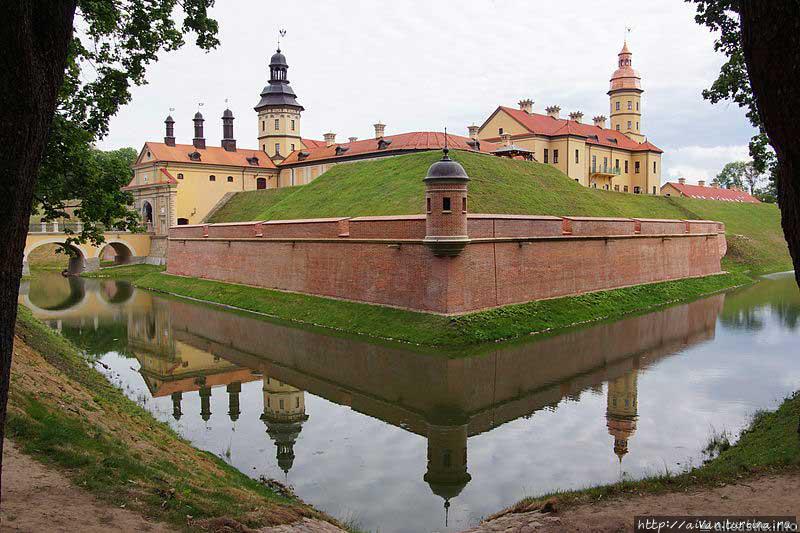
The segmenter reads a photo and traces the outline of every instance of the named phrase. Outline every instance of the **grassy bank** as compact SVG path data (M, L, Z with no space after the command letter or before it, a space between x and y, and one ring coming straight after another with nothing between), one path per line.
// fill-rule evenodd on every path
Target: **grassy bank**
M147 275L164 271L165 267L160 265L138 264L130 264L132 265L113 266L90 272L86 272L81 275L84 277L106 279L113 279L135 281L140 278Z
M211 454L197 450L110 384L105 377L95 370L71 343L34 318L26 308L21 306L17 323L6 435L26 453L44 463L59 467L74 482L104 501L183 528L196 528L198 520L226 517L251 527L289 523L304 517L321 517L319 513L291 496L248 477Z
M595 502L609 498L644 493L659 493L692 489L735 482L745 476L763 473L800 472L800 440L798 436L798 420L800 416L800 390L784 401L776 411L756 413L748 428L743 431L735 444L731 446L726 437L712 436L708 446L708 451L718 455L703 465L678 474L665 473L635 481L626 481L574 491L552 493L524 499L509 509L512 512L523 512L540 508L545 502L555 498L562 509L567 506Z
M174 276L158 273L140 277L135 282L136 286L157 291L236 307L290 322L326 328L345 333L426 346L461 347L565 328L573 325L618 318L628 314L647 311L666 305L694 299L752 281L747 275L736 273L652 284L515 305L453 317L449 317L379 306L206 280Z
M734 265L757 274L791 269L791 263L780 225L780 212L774 204L748 204L620 193L582 187L552 166L458 151L453 155L465 168L471 178L469 185L470 211L477 213L496 213L689 219L710 219L725 222L729 242L729 259ZM403 214L422 213L424 186L422 180L430 164L442 156L439 152L420 153L335 166L314 181L301 187L238 193L214 215L211 222Z

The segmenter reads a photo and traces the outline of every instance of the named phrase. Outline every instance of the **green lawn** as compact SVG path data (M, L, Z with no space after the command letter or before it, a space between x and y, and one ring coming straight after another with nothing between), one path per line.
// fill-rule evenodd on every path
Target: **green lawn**
M729 264L756 274L791 269L791 263L780 226L780 212L774 204L743 204L619 193L586 188L573 181L552 166L458 151L452 154L466 169L472 180L469 184L470 212L494 213L663 218L714 219L725 223L730 240ZM424 187L422 180L431 164L442 156L439 152L424 152L376 160L337 165L309 184L294 188L237 193L214 217L213 222L373 215L413 214L422 212Z

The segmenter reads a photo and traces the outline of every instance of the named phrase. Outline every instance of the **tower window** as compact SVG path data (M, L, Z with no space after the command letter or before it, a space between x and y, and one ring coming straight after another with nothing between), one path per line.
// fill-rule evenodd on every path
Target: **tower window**
M184 179L184 177L183 173L178 173L177 175L177 179L181 179L180 180Z
M636 129L639 130L640 126L639 127L639 123L637 120L636 125Z
M467 199L466 197L462 197L462 212L465 213L467 212Z
M295 121L293 118L290 123L291 130L294 131L295 129Z
M637 100L636 105L636 109L638 112L640 108L640 104Z
M262 131L265 130L265 122L263 119L261 122L261 127Z
M216 179L215 175L209 175L209 181L213 182L217 180Z
M279 155L280 153L280 145L279 143L275 143L275 155Z
M291 144L290 147L291 145L291 151L294 152L295 150L295 144Z
M621 110L620 109L620 103L618 100L615 105L616 112L617 111Z
M577 148L575 151L575 163L579 163L579 151Z
M656 163L654 160L653 165L653 173L656 173L657 169Z
M556 164L558 163L558 149L554 149L553 152L553 163Z
M451 212L451 198L449 197L443 197L442 206L443 212Z
M616 131L620 131L620 125L618 124L616 124Z
M627 108L628 110L632 110L633 109L632 105L632 101L627 101Z
M234 181L233 176L227 176L227 182L232 183Z
M656 186L653 186L653 195L657 195Z
M545 163L549 163L549 150L545 148L544 150L543 157L543 162Z
M631 121L627 121L627 128L630 130L632 127L632 123Z
M428 197L426 199L426 208L428 213L432 212L431 211L431 199L432 198Z
M637 174L641 173L640 172L640 162L638 161L637 160L634 164L634 172Z
M274 129L277 130L278 130L280 126L279 125L279 119L275 119L274 122Z

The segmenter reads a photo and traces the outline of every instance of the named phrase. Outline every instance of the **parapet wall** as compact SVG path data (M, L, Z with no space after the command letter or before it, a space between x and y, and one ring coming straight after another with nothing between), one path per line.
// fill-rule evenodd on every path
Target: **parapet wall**
M167 269L168 273L449 314L625 286L718 273L726 248L723 223L707 221L474 214L468 216L469 245L457 257L437 257L425 243L425 215L319 219L177 226L170 229Z

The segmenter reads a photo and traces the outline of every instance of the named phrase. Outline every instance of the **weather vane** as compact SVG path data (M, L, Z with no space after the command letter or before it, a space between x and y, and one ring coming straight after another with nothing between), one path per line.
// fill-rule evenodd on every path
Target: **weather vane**
M444 131L444 149L443 147L444 158L447 158L449 153L448 140L447 129L445 126Z
M170 112L174 112L175 110L175 108L173 107L171 107L169 108Z
M625 29L625 36L624 38L626 42L627 40L627 38L632 30L632 27L628 26L626 26Z
M279 30L278 45L278 51L280 51L280 42L281 38L285 37L286 33L286 31L285 29L281 29Z

